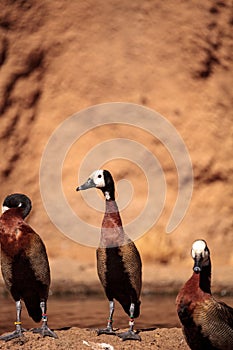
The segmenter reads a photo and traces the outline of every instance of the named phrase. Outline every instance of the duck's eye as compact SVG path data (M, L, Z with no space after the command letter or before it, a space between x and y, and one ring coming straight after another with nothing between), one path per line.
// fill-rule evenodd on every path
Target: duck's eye
M100 174L99 173L98 178L101 178L103 176Z

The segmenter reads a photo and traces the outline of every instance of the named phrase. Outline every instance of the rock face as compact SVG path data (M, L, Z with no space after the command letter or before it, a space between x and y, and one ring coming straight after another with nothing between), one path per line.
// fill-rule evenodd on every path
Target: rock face
M233 44L232 32L233 20L230 1L206 1L200 5L193 1L185 2L137 1L121 4L115 0L105 1L72 2L51 0L35 1L10 1L2 0L0 6L0 84L1 200L8 194L14 192L25 192L32 200L34 208L29 222L39 232L46 244L51 259L69 259L83 263L94 262L94 250L77 244L59 233L50 221L42 205L39 186L39 169L43 151L52 133L58 125L71 115L92 105L108 102L132 102L156 110L171 122L184 140L192 159L194 175L194 189L190 207L180 226L170 235L165 234L165 228L175 202L177 193L177 175L174 163L164 146L139 130L127 130L127 135L149 148L158 158L166 176L167 186L167 196L164 210L157 224L137 242L144 262L171 263L182 261L189 264L189 248L192 241L198 238L204 238L210 247L215 265L233 264L232 186L233 180L232 140L233 126L232 104L233 68L232 54ZM98 143L106 140L106 135L113 138L122 136L122 128L107 127L92 132L87 140L81 140L77 148L67 154L62 173L64 191L72 208L86 220L92 220L91 215L75 192L78 168L87 152ZM125 178L136 184L137 201L134 205L136 212L145 198L144 188L137 185L143 177L142 171L128 162L119 160L107 164L117 180ZM125 222L131 219L132 208L121 215ZM94 214L97 225L101 222L101 214Z

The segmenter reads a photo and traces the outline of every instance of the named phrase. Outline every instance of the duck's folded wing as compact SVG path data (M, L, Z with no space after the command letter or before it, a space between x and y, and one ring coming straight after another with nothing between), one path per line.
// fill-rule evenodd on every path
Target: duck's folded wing
M193 317L196 325L200 327L202 335L210 340L211 344L217 348L222 349L233 349L233 309L224 303L218 302L213 298L210 299L200 303L196 306Z

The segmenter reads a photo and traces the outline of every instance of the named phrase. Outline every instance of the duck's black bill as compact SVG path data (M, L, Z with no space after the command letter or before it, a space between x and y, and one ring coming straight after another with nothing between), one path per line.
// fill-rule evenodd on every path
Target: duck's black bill
M201 272L201 268L197 266L194 266L193 271L194 269L194 272L198 274L199 273Z
M198 274L199 273L201 272L202 268L202 258L200 257L195 257L194 262L194 264L193 271Z
M84 184L76 188L76 192L77 191L85 190L91 188L96 187L96 186L92 179L88 179Z

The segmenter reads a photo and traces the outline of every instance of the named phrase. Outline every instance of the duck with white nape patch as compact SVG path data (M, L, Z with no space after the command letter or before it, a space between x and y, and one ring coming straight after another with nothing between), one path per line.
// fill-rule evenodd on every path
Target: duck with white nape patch
M135 245L125 233L123 228L121 219L115 198L115 190L113 178L109 171L105 170L96 170L90 176L87 181L76 189L78 191L94 188L100 189L104 194L106 202L106 207L104 217L102 222L100 243L97 252L97 269L99 278L102 284L109 302L110 313L106 329L99 329L97 332L98 335L103 334L118 335L122 340L141 340L140 336L134 331L134 318L138 317L140 313L141 273L141 261L139 253ZM113 321L114 305L114 298L118 301L130 318L129 323L129 330L122 333L116 333L113 329L112 325Z
M191 254L194 261L193 274L189 280L185 284L178 294L176 302L178 315L182 324L183 332L189 347L193 350L233 350L233 308L222 302L218 302L211 294L211 264L209 248L204 240L196 240L192 246Z
M15 331L9 334L1 336L0 339L7 341L15 338L22 337L25 330L21 325L21 309L22 311L21 299L25 303L29 316L36 322L42 321L42 327L33 329L33 333L40 333L43 337L49 336L57 339L57 335L48 327L47 323L46 306L48 297L50 282L50 272L46 249L43 242L40 237L24 220L31 211L31 200L24 194L15 193L6 197L3 203L2 209L3 213L0 218L1 266L2 274L7 288L10 292L16 304L16 314Z

